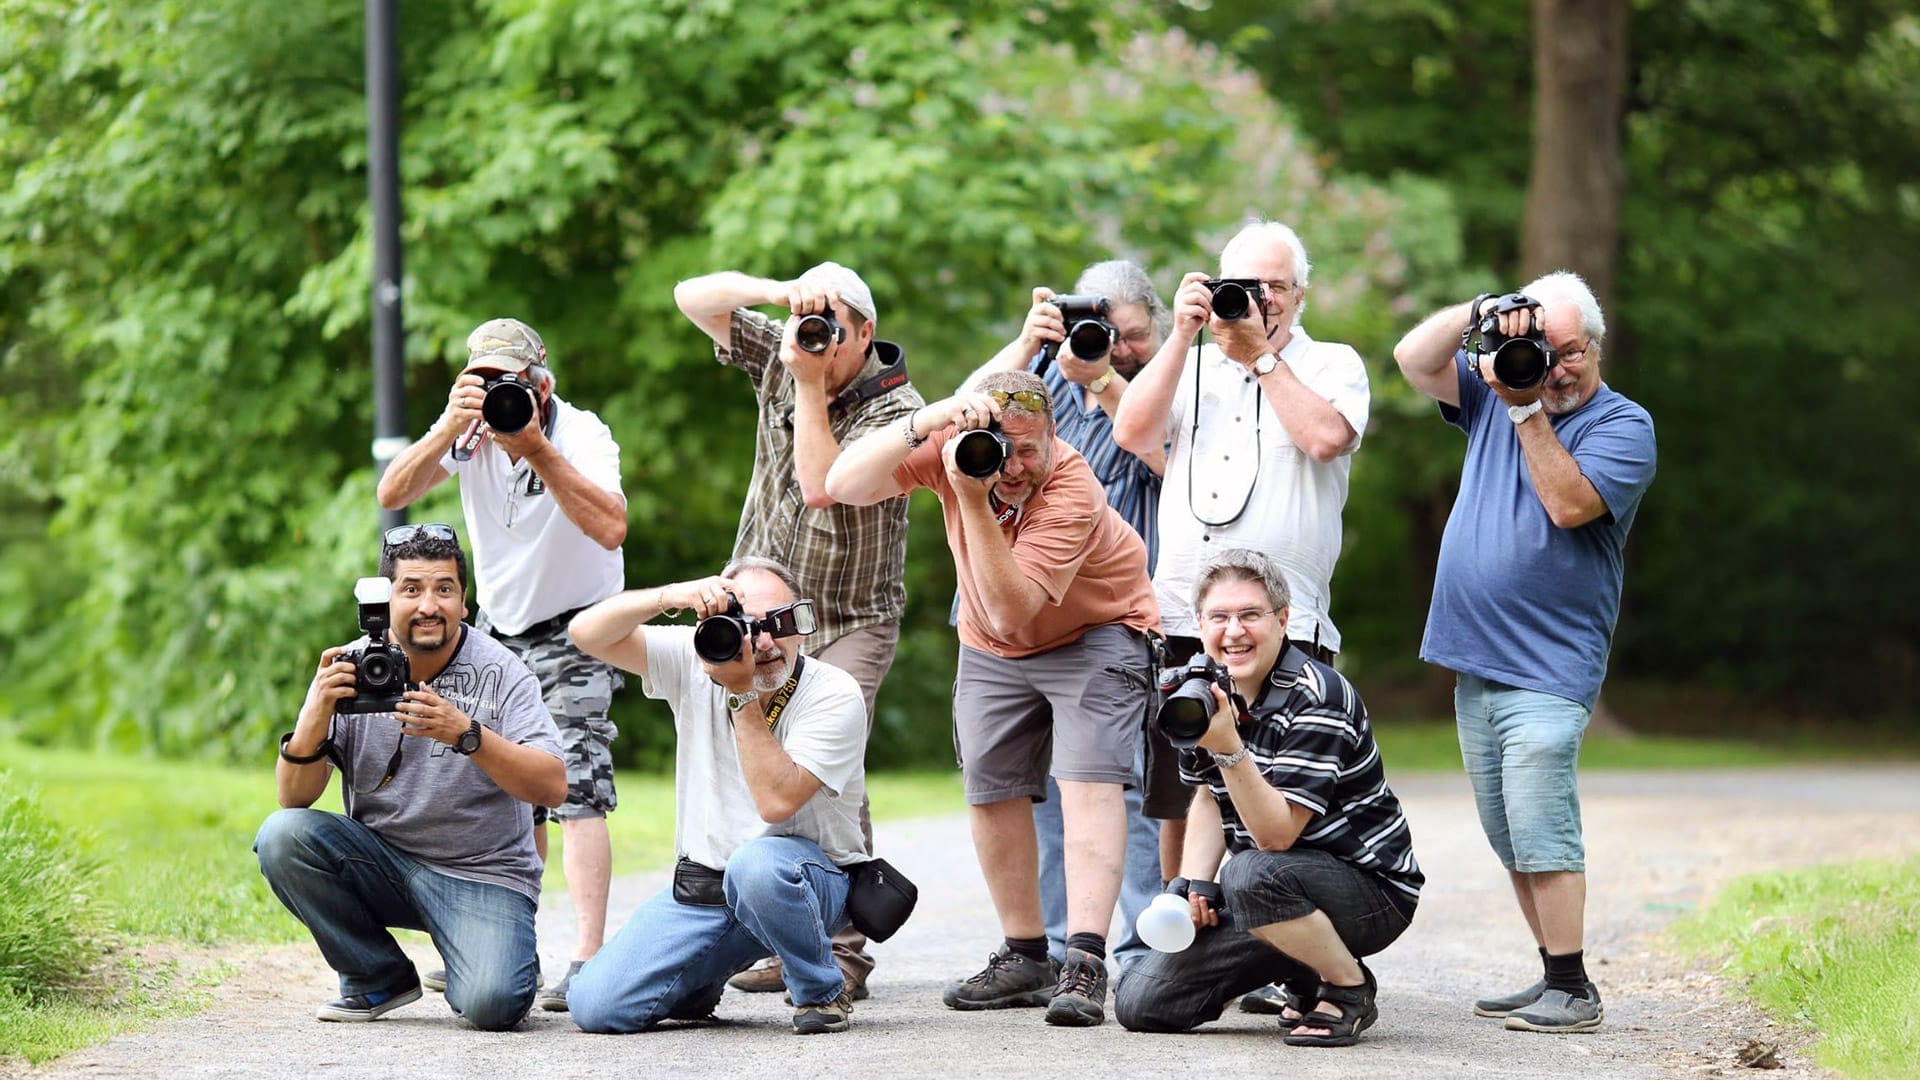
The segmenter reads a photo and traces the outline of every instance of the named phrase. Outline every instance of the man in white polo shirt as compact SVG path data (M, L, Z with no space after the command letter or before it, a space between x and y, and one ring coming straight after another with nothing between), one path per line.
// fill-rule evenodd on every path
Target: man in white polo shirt
M621 545L628 529L617 447L605 423L554 394L554 379L540 335L519 320L500 318L481 324L467 337L468 362L449 393L447 407L432 429L393 461L379 483L379 502L390 510L407 506L453 474L458 474L467 534L473 545L481 613L474 625L514 652L538 676L546 705L559 729L568 777L567 799L552 815L562 823L565 868L578 926L573 962L561 979L540 991L536 1003L547 1010L566 1010L570 975L602 946L612 856L605 818L617 803L609 745L617 731L608 717L612 694L623 684L620 672L578 650L566 636L571 615L625 587ZM532 405L532 420L513 433L490 429L481 410L491 387L498 396L526 393ZM535 813L536 844L545 858L545 817ZM432 989L444 988L443 972L430 972L423 981Z
M1159 510L1160 551L1153 580L1172 662L1183 663L1200 650L1199 630L1190 601L1202 570L1212 557L1236 547L1261 552L1280 565L1292 596L1287 636L1315 659L1331 665L1342 640L1329 615L1331 578L1339 555L1351 460L1367 424L1371 395L1364 361L1350 345L1313 340L1300 324L1312 264L1293 228L1264 220L1242 228L1220 252L1220 277L1241 282L1216 293L1204 272L1187 273L1175 297L1175 329L1151 362L1135 377L1112 428L1116 443L1136 454L1167 446L1167 461ZM1185 823L1162 831L1162 866L1176 865ZM1277 992L1242 1003L1253 1011L1278 1011ZM1228 318L1237 287L1249 294L1244 316ZM1215 339L1190 360L1191 346L1204 326Z

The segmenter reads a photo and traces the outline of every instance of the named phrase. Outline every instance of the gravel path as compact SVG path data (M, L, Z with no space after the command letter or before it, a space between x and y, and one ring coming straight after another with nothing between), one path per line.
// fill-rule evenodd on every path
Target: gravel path
M1607 998L1607 1025L1596 1034L1558 1037L1512 1032L1470 1014L1473 997L1524 983L1537 974L1537 962L1502 873L1480 834L1463 776L1410 776L1397 780L1429 881L1418 916L1402 941L1371 962L1381 978L1381 1021L1354 1050L1284 1047L1269 1020L1233 1011L1195 1035L1130 1034L1112 1023L1090 1030L1048 1029L1035 1010L958 1014L939 1004L943 985L976 969L999 938L962 815L881 826L882 851L921 885L921 907L897 939L879 947L873 998L856 1007L853 1030L842 1036L795 1038L779 996L729 993L718 1013L725 1021L623 1037L586 1036L559 1014L537 1013L515 1033L487 1034L464 1028L434 994L371 1025L317 1024L312 1008L335 993L333 978L310 945L229 953L239 971L216 990L210 1010L67 1056L38 1070L0 1066L0 1074L35 1077L182 1076L502 1076L548 1078L696 1073L723 1076L1142 1076L1198 1072L1208 1076L1533 1077L1577 1071L1585 1079L1734 1073L1733 1056L1751 1039L1780 1044L1788 1075L1817 1075L1803 1046L1724 994L1720 980L1661 955L1655 932L1732 877L1755 871L1920 851L1920 766L1591 774L1582 778L1590 877L1588 964ZM545 965L556 970L572 930L567 903L549 902L539 918ZM636 874L614 882L612 925L664 884L664 874ZM424 943L416 951L424 967L434 962Z

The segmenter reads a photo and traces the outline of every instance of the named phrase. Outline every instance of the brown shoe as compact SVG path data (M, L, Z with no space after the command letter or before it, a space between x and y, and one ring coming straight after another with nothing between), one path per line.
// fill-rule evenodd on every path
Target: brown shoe
M849 1027L849 1019L853 1006L849 991L843 988L839 995L830 1002L797 1007L792 1020L795 1033L801 1035L843 1032Z
M750 993L766 993L785 990L780 959L776 956L768 958L761 963L736 974L729 979L727 985L735 989Z

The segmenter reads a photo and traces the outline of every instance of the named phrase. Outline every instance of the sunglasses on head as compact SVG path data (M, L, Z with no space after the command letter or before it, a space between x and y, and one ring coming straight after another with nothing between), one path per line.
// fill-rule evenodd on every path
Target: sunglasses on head
M383 535L383 547L390 548L405 544L422 535L435 539L457 542L457 535L452 526L441 523L427 523L396 526L385 531Z
M988 396L1003 408L1011 402L1029 410L1043 414L1050 410L1050 404L1045 394L1039 391L1029 390L1008 391L995 389L987 391Z

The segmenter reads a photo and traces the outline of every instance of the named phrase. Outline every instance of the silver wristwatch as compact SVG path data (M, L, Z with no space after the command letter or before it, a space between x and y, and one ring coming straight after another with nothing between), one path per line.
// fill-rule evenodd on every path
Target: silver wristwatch
M917 408L903 419L902 428L904 440L909 450L916 449L926 441L926 437L916 435L915 428L915 420L917 416Z
M1249 756L1251 752L1250 745L1243 742L1242 748L1230 755L1222 755L1218 753L1212 753L1213 760L1219 769L1224 772Z
M1269 352L1256 359L1252 365L1252 370L1257 377L1263 377L1275 370L1279 362L1277 355Z
M729 712L737 712L748 704L758 700L761 695L757 689L751 689L742 694L728 693L726 699L727 708Z
M1518 405L1507 405L1507 412L1510 419L1516 425L1520 424L1543 409L1543 401L1537 400L1532 403L1524 406Z

